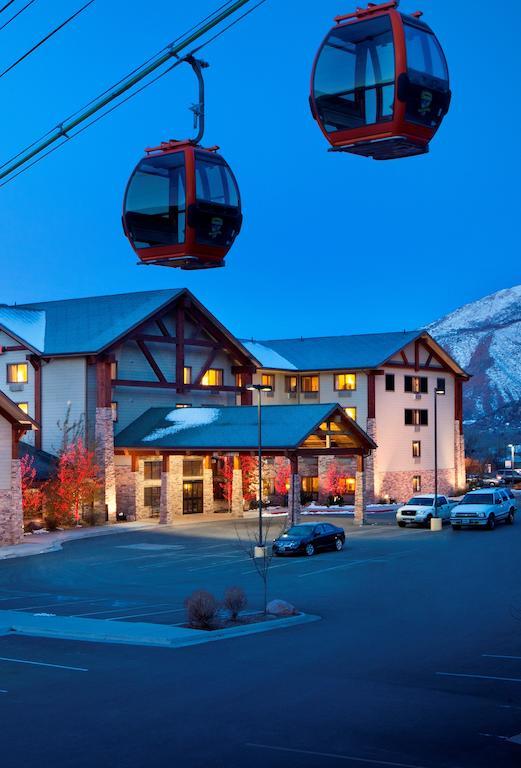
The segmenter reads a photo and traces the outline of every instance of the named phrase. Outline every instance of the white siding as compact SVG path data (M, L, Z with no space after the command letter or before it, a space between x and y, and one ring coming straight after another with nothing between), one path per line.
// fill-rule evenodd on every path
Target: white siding
M28 411L30 416L35 417L34 386L34 370L31 365L25 358L31 352L28 350L21 350L23 351L7 352L0 354L0 391L4 392L14 403L28 403ZM27 363L28 375L28 382L24 384L7 384L7 366L11 363ZM19 342L0 330L0 347L19 345ZM23 438L25 442L34 443L34 432L29 432Z
M293 375L302 376L302 374L295 372L280 373L266 369L254 375L253 379L255 383L260 383L262 373L275 375L275 389L273 393L267 393L263 395L263 401L268 405L293 404L339 403L343 408L356 407L356 422L365 430L367 419L367 377L365 373L357 372L357 381L356 390L339 392L334 389L334 373L328 372L318 374L320 391L314 397L312 393L299 392L295 397L290 397L285 391L285 375Z
M438 396L438 469L451 469L455 466L454 447L454 377L446 371L432 372L421 371L416 373L412 370L399 371L392 368L384 368L385 372L395 374L395 392L385 391L385 375L376 376L376 440L378 447L376 454L377 472L417 470L420 475L422 469L432 470L434 466L434 393L437 377L444 377L446 384L446 394ZM404 391L404 375L426 376L428 380L428 394L417 395ZM428 426L404 426L404 412L406 408L428 410ZM412 458L412 443L415 439L421 441L421 459Z
M56 455L59 451L62 443L63 433L57 423L63 424L70 403L70 423L85 420L86 400L86 358L56 358L42 365L42 449Z
M0 490L6 490L11 488L11 470L12 448L12 429L11 425L5 418L0 415Z

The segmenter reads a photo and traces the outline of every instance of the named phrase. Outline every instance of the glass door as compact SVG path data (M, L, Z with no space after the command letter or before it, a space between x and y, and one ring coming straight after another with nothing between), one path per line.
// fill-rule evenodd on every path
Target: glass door
M185 480L183 483L183 514L203 514L203 480Z

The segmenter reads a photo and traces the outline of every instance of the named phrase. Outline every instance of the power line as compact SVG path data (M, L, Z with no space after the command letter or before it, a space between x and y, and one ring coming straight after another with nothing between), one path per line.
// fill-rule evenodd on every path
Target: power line
M16 1L14 0L9 0L4 6L0 8L0 14L2 13L10 6Z
M0 72L0 79L2 78L28 57L62 29L72 21L92 4L96 0L90 0L88 2L67 19L49 33L24 54L2 72Z
M0 27L0 31L4 29L6 27L33 4L37 0L29 0L29 2L24 6L16 13L6 22L1 26Z
M129 74L73 115L48 132L0 166L0 179L10 177L0 185L4 185L75 137L113 111L137 94L169 72L183 60L177 55L195 41L214 28L249 3L252 0L229 0L211 14L145 62L140 68L135 69ZM173 57L177 60L153 79L134 91L73 134L72 131L132 88ZM242 15L230 25L221 31L222 33L267 1L261 0L254 7ZM199 46L197 51L220 36L215 35L206 42ZM59 146L52 146L60 140Z

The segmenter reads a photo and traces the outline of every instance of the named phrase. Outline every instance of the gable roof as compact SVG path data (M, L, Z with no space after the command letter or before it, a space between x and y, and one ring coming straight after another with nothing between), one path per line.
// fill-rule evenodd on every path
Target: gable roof
M112 345L131 331L183 296L187 296L190 303L206 316L240 353L256 367L259 363L242 344L185 288L178 288L100 296L0 307L0 328L28 346L32 351L45 355L97 354Z
M37 423L23 411L4 393L0 391L0 416L2 416L14 426L21 429L26 430L38 429Z
M440 354L442 350L445 357L460 374L466 374L449 355L423 330L410 331L306 338L300 338L258 341L243 341L246 348L259 359L265 369L280 370L317 371L371 369L381 367L384 363L397 354L406 346L420 338L425 338Z
M258 450L258 414L256 406L230 406L211 408L151 408L119 433L115 439L115 448L149 448L207 450L221 449L232 450ZM297 449L313 430L320 426L332 413L339 412L350 425L350 432L354 440L366 451L377 447L370 437L352 420L348 418L340 405L330 404L283 405L265 406L262 412L263 450L278 449Z

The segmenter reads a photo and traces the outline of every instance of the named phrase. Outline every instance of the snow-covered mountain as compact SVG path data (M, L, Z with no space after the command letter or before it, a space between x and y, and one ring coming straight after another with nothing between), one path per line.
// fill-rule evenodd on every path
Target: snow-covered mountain
M472 374L472 378L464 387L464 409L466 421L480 423L486 428L506 426L520 426L521 408L521 284L512 288L499 291L462 307L426 328L436 340L447 349L463 368Z

